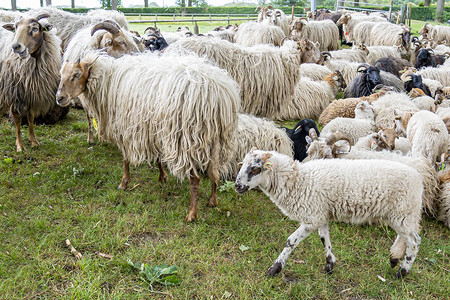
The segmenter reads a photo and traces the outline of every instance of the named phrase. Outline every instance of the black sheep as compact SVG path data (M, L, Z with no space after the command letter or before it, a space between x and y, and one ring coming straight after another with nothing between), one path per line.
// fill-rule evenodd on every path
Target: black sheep
M168 45L166 41L163 36L158 36L155 34L149 34L147 40L145 40L145 46L150 50L153 52L154 51L161 51L167 47L168 47Z
M404 69L408 67L412 67L412 64L408 61L404 59L400 58L397 58L390 56L382 58L381 58L374 63L374 66L379 68L379 69L392 74L398 77L400 77L400 76L399 72Z
M431 93L427 85L423 84L421 75L410 74L406 76L408 78L404 85L406 92L408 93L414 88L418 88L422 90L425 94L426 95L432 97Z
M380 69L377 67L370 66L367 64L360 64L357 69L361 74L354 78L347 87L344 92L344 98L358 98L363 96L367 96L371 95L373 88L378 85L382 84L382 80L380 76Z
M435 67L439 65L442 65L445 61L445 56L443 55L435 55L433 50L431 49L420 49L416 59L415 68L419 69L423 67Z
M300 121L295 125L294 129L289 129L283 127L290 138L293 142L294 154L294 159L299 161L303 161L307 156L307 147L306 136L309 136L309 130L314 128L318 136L320 135L319 131L314 121L310 119L305 119Z

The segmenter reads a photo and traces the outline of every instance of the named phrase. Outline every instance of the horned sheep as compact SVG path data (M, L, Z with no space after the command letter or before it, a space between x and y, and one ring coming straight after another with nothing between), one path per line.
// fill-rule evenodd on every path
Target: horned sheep
M331 273L337 261L333 253L329 235L328 223L332 220L359 224L382 219L397 232L397 238L391 248L390 255L391 268L396 266L400 259L405 256L396 274L397 278L406 276L409 272L417 254L421 239L418 234L420 229L422 186L422 178L416 170L403 164L395 162L385 164L378 160L317 160L304 163L296 162L289 157L279 153L254 150L246 155L235 183L236 193L243 194L248 190L258 187L278 206L283 213L291 219L300 222L300 227L288 238L284 249L266 273L270 276L276 276L285 265L288 257L294 248L313 231L318 230L326 251L326 259L325 272Z
M87 110L93 114L98 122L98 139L116 144L122 151L124 158L124 180L129 179L128 163L135 164L160 159L177 178L182 179L189 176L191 185L191 204L186 220L193 221L197 216L198 186L201 173L207 173L212 182L212 194L209 201L210 206L217 206L216 189L219 178L219 165L231 158L233 137L237 124L237 113L239 109L239 96L237 84L225 71L208 64L202 59L194 57L158 57L152 54L142 55L128 55L117 59L95 53L86 55L80 62L65 62L61 70L61 81L56 98L57 103L64 106L69 104L71 99L83 95Z
M450 42L450 27L448 26L436 25L432 25L428 23L426 23L421 29L418 33L422 35L432 39L437 42Z
M302 37L304 37L314 42L318 42L320 46L319 47L321 51L330 51L339 49L339 44L338 40L339 36L339 32L338 28L334 22L330 20L316 21L308 21L300 18L296 18L292 23L291 31L291 35Z
M34 133L34 121L35 117L46 114L55 107L54 96L56 92L60 76L59 71L61 64L61 41L56 35L50 24L45 24L43 19L49 18L45 13L35 18L25 15L13 24L4 24L0 31L0 68L1 72L0 89L0 111L10 109L13 116L16 129L16 147L17 151L25 150L20 129L22 121L22 116L27 116L29 128L29 139L33 148L39 145Z

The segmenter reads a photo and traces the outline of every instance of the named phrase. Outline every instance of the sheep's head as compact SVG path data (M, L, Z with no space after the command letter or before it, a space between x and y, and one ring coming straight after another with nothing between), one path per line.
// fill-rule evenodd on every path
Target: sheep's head
M257 20L258 22L262 22L264 19L268 18L271 13L272 6L263 7L259 6L255 9L255 13L258 13L258 17Z
M365 52L367 56L369 54L369 50L366 45L362 44L358 45L357 44L356 49L357 49Z
M376 85L381 84L380 69L376 67L370 66L367 64L360 64L357 69L358 72L365 74L366 80L366 81L369 85L371 91Z
M420 29L419 34L425 37L426 37L428 33L431 28L431 24L427 23Z
M52 25L48 24L41 23L41 19L47 18L50 16L47 14L42 14L34 18L22 17L14 24L4 24L3 28L10 31L14 33L14 38L12 46L13 52L15 53L22 59L28 58L30 56L34 57L40 52L38 51L43 43L44 39L44 32L52 29Z
M341 16L338 20L336 24L336 25L340 26L343 25L347 25L348 23L351 19L351 15L349 14L345 14Z
M409 92L413 89L416 88L421 89L423 88L422 77L421 75L409 74L405 76L404 87L407 92Z
M339 70L335 70L331 75L337 88L340 90L344 90L346 87L346 83L344 78L342 74Z
M395 149L395 141L398 136L394 125L394 127L392 128L385 128L381 127L379 132L378 133L379 136L377 141L378 141L377 145L381 148L391 150L391 151Z
M72 100L78 97L82 93L86 90L87 83L90 73L90 69L94 61L86 61L80 62L80 60L74 63L70 62L65 62L62 67L60 72L61 74L61 80L57 90L56 99L57 104L64 107L70 104Z
M322 59L322 57L321 52L320 52L318 43L314 43L309 40L305 38L302 38L298 43L299 48L301 52L301 62L304 63L320 63Z
M241 168L237 176L235 184L235 191L240 194L242 194L251 189L258 186L263 183L267 180L266 176L262 176L266 173L272 171L273 163L269 160L273 155L273 153L265 151L253 149L245 156Z
M395 127L394 127L397 133L400 134L404 132L405 134L406 132L407 126L409 122L409 121L414 114L414 112L402 112L400 113L395 110L394 111L394 115Z
M314 19L314 15L313 12L309 11L308 11L306 15L308 17L306 18ZM320 14L320 11L319 11L317 16L321 15Z
M407 49L409 49L410 43L411 34L411 30L408 26L404 25L401 25L403 32L399 34L400 38L400 40L397 44L397 46L402 46L406 48Z
M97 40L97 45L98 49L102 49L109 55L116 58L123 56L123 55L139 51L136 47L136 43L128 38L117 24L113 21L109 20L106 20L100 23L99 23L92 27L91 32L91 36L96 36Z
M334 133L325 139L321 138L319 139L315 133L311 130L308 138L306 139L309 146L307 151L308 155L311 160L316 159L326 159L335 158L338 154L343 153L350 151L351 147L351 138L348 134L340 132ZM340 141L345 141L348 143L348 147L347 147L341 143L336 143Z
M409 97L411 98L415 98L423 96L427 96L426 95L422 89L418 88L413 88L408 94Z
M161 37L160 29L158 28L151 27L147 27L144 32L144 35L154 35L159 37L160 35Z
M374 117L374 113L373 108L369 102L367 101L360 101L356 106L354 111L355 113L355 118L362 119L373 119Z
M291 28L291 32L295 30L297 32L301 32L304 27L306 26L307 22L306 18L300 17L302 18L296 18L292 21Z

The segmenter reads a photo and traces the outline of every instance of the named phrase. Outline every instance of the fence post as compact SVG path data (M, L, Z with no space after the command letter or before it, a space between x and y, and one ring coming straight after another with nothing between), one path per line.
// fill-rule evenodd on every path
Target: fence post
M192 24L194 24L194 16L192 14L191 17Z
M211 22L211 13L209 16L210 24Z
M389 16L388 21L391 22L392 16L392 10L393 0L390 0L389 12Z
M195 23L193 30L194 30L194 34L198 35L199 31L199 30L196 20Z
M412 6L413 5L409 4L409 16L408 25L411 29L411 25L412 11Z
M173 14L173 19L175 22L176 17L175 19L175 14Z
M230 25L230 16L228 13L227 17L228 21L227 19L227 25Z
M139 14L139 20L141 20L141 14Z

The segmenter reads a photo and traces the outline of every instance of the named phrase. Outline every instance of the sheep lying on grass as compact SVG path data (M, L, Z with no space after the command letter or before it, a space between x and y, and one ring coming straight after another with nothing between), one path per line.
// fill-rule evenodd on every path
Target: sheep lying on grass
M98 139L115 143L122 152L125 163L137 164L158 159L167 166L171 173L181 180L189 176L191 185L191 205L186 219L189 223L197 218L198 190L201 173L207 173L212 183L212 194L209 200L209 206L217 206L216 189L219 178L219 166L231 158L233 145L233 136L237 126L237 113L239 109L239 97L237 84L225 71L206 63L205 60L194 57L159 57L155 55L131 55L116 59L96 53L88 53L81 62L65 62L61 70L61 81L56 98L58 105L67 106L73 98L83 95L87 110L94 115L98 122ZM129 174L125 164L123 181L129 179Z
M325 248L326 254L325 272L331 273L336 263L330 240L328 224L331 220L360 224L375 221L384 220L397 234L397 238L391 248L390 255L391 267L395 266L404 255L404 258L395 276L399 278L407 275L417 255L421 239L419 235L421 215L422 179L417 171L403 164L394 162L387 164L379 160L317 160L304 163L297 162L287 156L271 151L254 150L246 155L235 183L235 191L241 195L250 189L258 187L278 206L283 213L291 219L300 222L300 226L287 240L285 248L266 273L270 276L276 276L285 265L287 258L296 246L311 233L317 230Z

